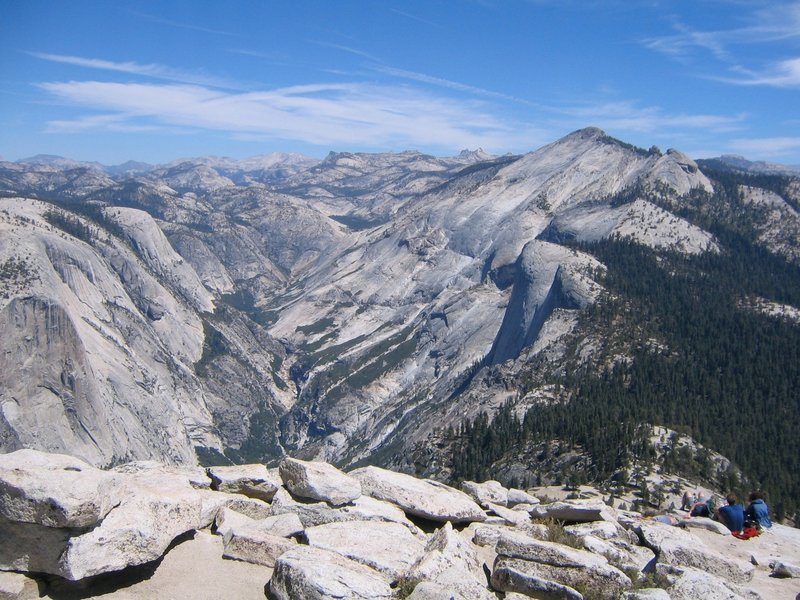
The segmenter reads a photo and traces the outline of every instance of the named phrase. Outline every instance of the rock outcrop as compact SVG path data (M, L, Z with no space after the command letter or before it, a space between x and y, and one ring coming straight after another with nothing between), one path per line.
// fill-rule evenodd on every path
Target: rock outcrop
M582 599L590 590L593 598L636 600L772 598L750 588L756 569L752 564L721 554L707 540L735 540L707 529L665 525L632 512L623 512L574 499L536 505L526 501L510 508L497 502L535 499L535 495L518 489L514 494L497 482L468 483L464 486L485 503L484 510L463 493L446 485L369 467L345 473L326 464L294 461L313 481L314 494L329 500L310 501L307 486L294 487L301 478L282 468L283 481L271 492L271 500L250 497L269 471L258 465L204 471L149 462L129 463L104 472L72 457L25 450L0 456L0 597L22 600L76 584L89 597L100 574L105 591L118 578L127 587L139 567L145 580L169 561L175 545L191 544L194 536L219 540L218 558L247 563L251 568L262 569L269 599L440 599L483 600L537 598ZM792 593L798 572L792 560L780 559L759 568L758 575ZM351 490L353 482L360 482L363 494L342 505L338 483ZM786 535L779 524L765 538ZM410 520L422 517L427 533ZM337 483L333 488L316 480L321 477ZM197 569L214 568L206 562Z

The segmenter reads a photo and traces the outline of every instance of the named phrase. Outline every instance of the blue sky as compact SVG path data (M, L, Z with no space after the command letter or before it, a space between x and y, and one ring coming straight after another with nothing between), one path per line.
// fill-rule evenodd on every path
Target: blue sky
M329 150L378 152L416 149L444 156L479 147L496 154L528 152L583 126L600 126L609 134L640 146L676 147L697 158L735 152L752 159L800 165L800 2L729 0L381 0L116 1L0 0L0 156L10 161L42 152L112 164L130 159L154 162L211 154L238 158L277 151L298 152L322 158Z

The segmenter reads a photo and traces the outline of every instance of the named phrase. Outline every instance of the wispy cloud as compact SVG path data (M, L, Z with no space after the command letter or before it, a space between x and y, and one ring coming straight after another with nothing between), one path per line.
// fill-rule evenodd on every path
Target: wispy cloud
M231 82L201 73L175 69L158 63L143 64L130 61L122 62L109 61L102 59L36 52L29 52L30 55L43 60L87 68L117 72L183 83L197 84L207 86L235 89L239 87Z
M748 69L740 68L735 70L743 75L743 77L737 78L719 78L720 80L740 85L765 86L784 88L791 87L800 87L800 57L781 61L772 65L760 72Z
M409 80L476 95L495 98L525 104L532 104L531 102L505 94L466 84L421 73L386 66L374 67L375 71L398 78Z
M735 151L747 154L754 154L761 158L777 157L781 157L790 153L800 150L800 137L773 137L769 138L763 138L735 139L731 141L730 145Z
M770 43L800 37L800 2L772 2L754 11L746 19L751 24L745 27L717 30L702 30L691 27L676 19L673 24L674 33L662 36L653 36L640 40L644 46L671 56L681 58L690 57L699 50L707 50L718 59L728 62L737 62L731 49L735 46Z
M356 48L335 43L317 40L310 40L311 43L321 46L334 49L362 57L374 62L382 62L381 59L374 55Z
M732 115L671 113L658 106L640 106L634 101L623 101L571 104L549 108L552 112L569 117L574 124L592 123L609 130L636 133L658 134L666 132L675 132L682 129L704 130L716 133L724 133L739 130L748 116L744 114Z
M390 11L401 16L430 26L436 27L440 27L442 26L431 21L410 13L394 8L389 8Z
M326 147L347 146L374 147L436 147L449 150L479 147L501 150L531 148L549 138L544 132L530 125L502 121L478 103L433 95L411 87L353 83L304 85L257 92L233 93L192 85L121 83L84 81L43 83L40 87L56 97L100 114L90 118L50 121L49 130L70 133L114 127L170 126L222 131L235 135L261 136L265 139L295 140Z
M231 32L202 26L187 22L177 21L166 19L162 17L133 11L130 11L133 15L151 22L163 25L170 27L211 34L229 36L234 34Z

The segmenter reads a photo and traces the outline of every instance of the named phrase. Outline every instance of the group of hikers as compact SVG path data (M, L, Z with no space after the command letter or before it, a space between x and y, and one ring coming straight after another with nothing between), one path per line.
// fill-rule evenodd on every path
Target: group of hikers
M728 494L726 498L727 504L718 508L714 506L713 498L706 499L702 496L696 499L690 496L687 491L684 495L682 508L689 509L689 516L702 516L715 518L722 523L738 538L747 539L759 534L772 526L767 505L761 492L756 491L751 493L749 497L749 504L746 508L738 502L737 496L733 493Z

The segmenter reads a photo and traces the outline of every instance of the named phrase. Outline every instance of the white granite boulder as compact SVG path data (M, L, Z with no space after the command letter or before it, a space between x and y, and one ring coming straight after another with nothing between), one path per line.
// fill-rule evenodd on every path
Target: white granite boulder
M287 551L298 545L294 540L272 534L253 524L238 524L229 527L223 537L224 546L223 557L240 560L269 567L274 567L277 558Z
M720 577L700 569L688 567L671 568L672 585L667 589L671 600L752 600L761 596L746 588L742 588L724 577Z
M543 598L549 600L583 600L583 596L573 588L517 569L513 565L505 564L496 565L492 572L491 581L492 587L496 590L504 592L516 592L532 598Z
M540 500L524 491L516 488L509 488L507 492L507 506L511 507L522 504L529 505L536 505L540 504Z
M477 548L453 529L452 525L448 522L434 533L428 540L423 554L406 574L403 580L405 585L427 581L448 587L464 597L476 600L492 599L496 598L489 590L486 572L478 554Z
M327 463L304 461L287 457L281 463L279 467L280 476L285 486L296 497L326 502L334 506L349 504L361 496L362 492L359 481Z
M754 568L752 564L731 559L708 547L697 537L691 533L680 528L652 521L643 521L634 529L640 538L641 543L655 552L658 563L680 567L693 567L712 575L737 584L745 584L753 578Z
M298 546L281 555L277 560L269 584L269 597L275 600L333 600L389 600L395 597L388 578L373 569L334 552L308 546Z
M552 503L535 506L530 512L532 518L547 520L554 520L567 523L576 523L596 521L617 521L613 510L601 501L589 499L585 500L557 501Z
M394 472L372 466L354 470L350 474L361 482L363 494L392 503L411 515L434 521L457 523L481 521L487 520L485 512L465 493L435 481L418 479L409 475Z
M55 570L47 571L71 580L77 580L103 573L120 570L130 566L143 564L160 558L175 538L190 531L208 526L211 522L204 509L205 496L202 490L195 490L188 483L165 476L161 478L148 475L144 477L131 476L124 483L129 488L125 500L112 510L98 526L81 535L70 538Z
M382 521L398 523L408 528L414 533L420 533L420 529L408 519L405 513L393 504L362 495L350 504L338 507L333 507L326 502L301 502L294 499L285 489L281 489L274 498L271 507L271 513L275 515L292 513L298 516L304 527L311 527L327 523L357 521Z
M480 505L485 508L490 504L506 506L508 502L508 490L498 482L493 480L480 483L471 481L463 481L460 488Z
M690 518L681 519L679 523L680 526L690 529L694 528L705 529L726 536L731 535L731 531L723 524L708 517L688 517Z
M394 579L401 577L425 551L426 540L420 536L416 536L406 527L397 523L378 521L351 521L325 524L305 529L304 535L309 545L339 553L346 557L371 567Z
M112 474L95 468L80 460L66 455L52 454L26 449L0 455L0 517L15 522L35 524L55 528L90 528L104 518L112 508L120 504L124 496L119 485L119 479Z
M495 570L505 568L508 572L521 573L536 580L552 581L572 588L601 589L610 597L616 595L632 586L630 579L618 569L609 564L605 557L583 550L569 547L564 545L517 535L513 536L504 535L499 538L495 547L497 556L494 566ZM509 591L523 591L517 589Z
M212 482L212 488L217 491L239 494L269 502L281 486L280 478L265 466L261 464L248 464L244 465L208 467L207 472Z
M302 533L304 528L299 518L293 513L286 513L272 516L261 519L254 519L223 506L218 512L215 521L216 532L224 537L232 528L249 528L258 529L269 535L287 538Z

